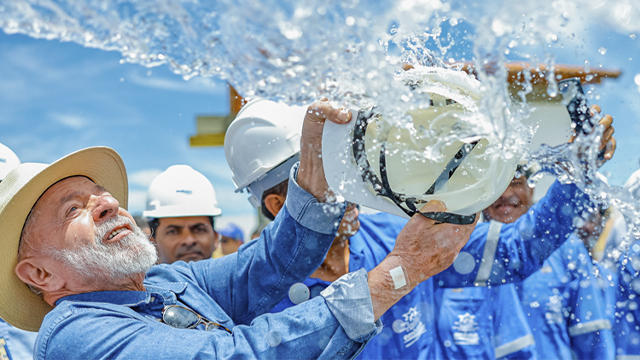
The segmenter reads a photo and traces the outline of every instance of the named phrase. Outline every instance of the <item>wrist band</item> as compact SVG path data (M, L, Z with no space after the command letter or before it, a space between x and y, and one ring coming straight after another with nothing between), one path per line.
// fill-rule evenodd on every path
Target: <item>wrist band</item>
M389 271L390 275L391 275L395 288L395 289L399 289L403 287L407 284L405 276L401 266L399 266Z

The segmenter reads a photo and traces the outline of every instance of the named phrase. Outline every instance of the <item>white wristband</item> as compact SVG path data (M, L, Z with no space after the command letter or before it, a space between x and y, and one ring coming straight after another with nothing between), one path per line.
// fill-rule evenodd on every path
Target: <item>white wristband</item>
M403 287L407 284L405 276L403 270L401 266L399 266L389 271L390 274L392 278L395 288L395 289L399 289Z

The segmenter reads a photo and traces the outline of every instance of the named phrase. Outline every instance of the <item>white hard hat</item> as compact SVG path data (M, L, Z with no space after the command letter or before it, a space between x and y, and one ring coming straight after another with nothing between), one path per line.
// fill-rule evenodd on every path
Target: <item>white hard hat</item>
M247 103L227 129L224 146L227 161L233 174L233 180L239 193L246 187L251 195L249 200L254 207L260 206L263 192L287 179L291 168L299 159L301 130L307 107L303 106L292 106L262 99L258 99Z
M218 206L215 190L210 181L202 174L187 165L175 165L169 167L152 181L148 189L146 209L143 213L143 217L150 218L182 217L199 216L217 216L221 214L221 210Z
M10 149L4 145L0 143L0 181L2 181L7 174L12 170L20 165L20 161L16 154Z
M328 122L324 126L322 145L324 170L328 184L334 192L349 201L400 216L408 217L415 213L429 200L441 200L446 204L448 213L431 213L434 219L450 222L468 223L474 220L474 215L493 203L506 189L513 177L520 154L496 154L499 143L491 131L484 131L485 135L477 136L470 132L478 128L476 123L488 121L479 117L478 104L481 97L480 83L463 72L439 68L417 67L402 74L399 79L414 87L421 96L427 96L431 105L423 109L407 111L413 120L409 123L385 124L373 106L353 112L354 118L347 126Z
M625 183L623 188L631 193L631 194L635 199L640 201L640 170L637 170L629 177Z

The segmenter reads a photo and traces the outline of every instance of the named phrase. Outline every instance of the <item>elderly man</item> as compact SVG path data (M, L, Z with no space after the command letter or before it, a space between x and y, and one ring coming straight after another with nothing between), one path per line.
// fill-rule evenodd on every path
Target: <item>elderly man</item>
M188 262L211 258L218 245L218 235L214 229L214 217L221 215L213 185L205 176L187 165L173 165L160 174L151 182L147 194L146 210L142 214L148 221L151 232L151 240L156 246L160 262L169 264L179 260Z
M335 236L337 227L344 212L344 204L323 204L330 195L319 155L322 129L326 118L337 123L347 123L351 117L349 112L332 108L328 101L311 105L306 117L301 142L300 164L291 172L288 201L273 224L266 229L260 239L242 246L238 252L220 259L152 266L157 258L154 248L119 202L125 205L127 184L124 166L115 152L105 148L91 148L74 153L50 165L24 164L12 172L0 186L0 251L5 257L1 264L0 316L13 325L30 330L40 329L34 352L35 359L140 358L166 359L205 358L353 358L380 329L379 317L418 284L448 267L467 240L474 225L438 224L420 215L411 219L398 238L395 248L381 264L367 273L363 270L345 275L314 299L280 314L265 314L279 301L293 284L302 280L317 268ZM445 211L443 203L430 202L423 211ZM332 206L338 211L324 211Z

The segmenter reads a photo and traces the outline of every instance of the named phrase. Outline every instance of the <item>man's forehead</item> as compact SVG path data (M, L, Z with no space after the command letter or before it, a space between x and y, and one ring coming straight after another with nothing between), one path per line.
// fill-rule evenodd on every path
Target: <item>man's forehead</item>
M207 224L211 225L209 217L205 216L195 216L191 217L175 217L159 218L159 222L161 226L177 226L181 227L186 226L193 226L203 224Z
M36 205L44 200L51 201L51 200L63 203L78 195L88 191L92 193L100 193L108 191L105 188L95 183L90 179L84 176L72 176L58 181L46 190L36 204Z

